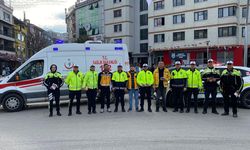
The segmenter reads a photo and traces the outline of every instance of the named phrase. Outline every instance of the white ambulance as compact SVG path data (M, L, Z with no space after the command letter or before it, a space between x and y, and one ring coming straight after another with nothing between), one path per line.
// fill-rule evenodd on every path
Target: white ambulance
M26 105L28 103L43 102L47 101L47 93L46 88L42 84L44 77L50 70L50 65L55 63L58 67L58 71L62 74L64 78L67 76L68 72L72 71L73 65L76 64L79 66L79 70L84 73L88 70L91 65L95 65L98 72L102 70L104 64L110 64L112 72L116 70L118 65L122 64L125 71L129 71L129 60L127 46L124 44L104 44L98 41L88 41L83 44L78 44L74 43L70 44L55 44L43 49L37 53L28 60L18 68L10 75L1 79L0 80L0 103L5 111L13 112L22 110ZM61 99L64 100L68 99L68 92L67 85L63 84L65 85L61 89Z

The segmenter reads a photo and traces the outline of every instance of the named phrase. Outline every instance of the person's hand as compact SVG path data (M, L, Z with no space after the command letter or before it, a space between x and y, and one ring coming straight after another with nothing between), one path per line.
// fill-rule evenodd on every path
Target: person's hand
M166 81L166 78L162 77L161 79L162 81Z
M86 86L85 91L88 91L88 87L87 88Z
M125 93L127 93L128 92L127 88L124 89Z
M214 78L211 80L214 82L216 82L216 79Z
M184 88L184 91L187 91L187 88Z

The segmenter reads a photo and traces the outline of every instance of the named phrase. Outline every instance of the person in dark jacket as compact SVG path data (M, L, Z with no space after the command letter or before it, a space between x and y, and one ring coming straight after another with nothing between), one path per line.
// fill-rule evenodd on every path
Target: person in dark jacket
M45 77L43 84L46 86L48 95L49 103L49 117L52 117L53 115L53 101L57 102L56 103L56 107L57 115L60 116L61 116L60 109L60 88L63 84L62 76L61 73L57 72L57 67L54 63L50 68L50 71Z
M98 78L98 87L100 95L101 107L101 111L99 112L104 113L105 100L106 98L107 112L111 113L110 104L110 97L111 93L110 89L112 84L112 73L110 71L110 66L108 64L104 64L104 69L103 71L99 73Z
M213 60L211 59L208 60L208 65L206 69L202 72L202 80L204 81L205 99L203 110L203 114L207 114L207 110L209 102L209 98L211 94L212 98L212 100L211 98L212 104L212 113L217 114L219 114L216 109L216 100L218 84L217 82L220 80L220 74L219 70L215 69L213 64Z
M225 116L229 115L229 110L230 100L231 102L231 103L233 111L233 117L237 117L237 101L241 91L243 87L243 80L241 76L241 72L235 69L234 69L232 61L228 61L227 64L227 69L225 69L222 73L221 78L220 85L224 99L224 112L221 116Z

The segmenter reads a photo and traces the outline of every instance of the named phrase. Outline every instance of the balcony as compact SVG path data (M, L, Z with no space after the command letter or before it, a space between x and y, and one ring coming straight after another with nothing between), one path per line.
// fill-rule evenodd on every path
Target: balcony
M0 30L0 38L11 41L15 41L14 37L14 33L13 32L5 31L7 30L3 31L5 30Z

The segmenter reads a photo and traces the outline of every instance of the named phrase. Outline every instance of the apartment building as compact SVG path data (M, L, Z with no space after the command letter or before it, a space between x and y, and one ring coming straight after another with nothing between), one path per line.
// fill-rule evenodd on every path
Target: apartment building
M14 64L17 60L17 59L14 47L14 41L15 43L13 28L13 10L10 4L4 2L4 0L0 0L0 74L2 73L2 69L6 68L6 67L10 68L14 66Z
M148 6L146 0L88 0L84 1L78 0L75 5L69 9L66 13L67 30L69 35L69 39L76 39L85 34L91 37L96 40L100 40L107 43L123 43L127 44L129 50L130 62L133 63L148 63ZM74 30L76 35L74 38ZM70 42L74 42L74 40L70 40Z
M218 63L223 63L227 60L233 60L236 65L243 65L244 40L245 32L246 5L247 1L245 0L153 0L153 3L150 5L148 15L149 13L149 47L150 57L156 62L163 59L168 64L172 64L174 60L178 59L184 61L182 62L187 63L191 60L196 60L200 64L206 63L207 58L213 58Z

